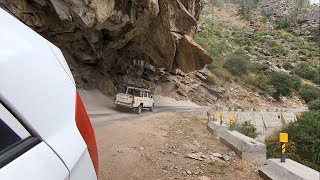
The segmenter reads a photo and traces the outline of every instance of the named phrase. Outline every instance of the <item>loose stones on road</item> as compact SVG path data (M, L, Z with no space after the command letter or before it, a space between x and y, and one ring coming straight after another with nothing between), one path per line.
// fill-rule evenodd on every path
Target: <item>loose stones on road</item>
M210 180L210 178L206 176L203 176L199 177L199 180Z

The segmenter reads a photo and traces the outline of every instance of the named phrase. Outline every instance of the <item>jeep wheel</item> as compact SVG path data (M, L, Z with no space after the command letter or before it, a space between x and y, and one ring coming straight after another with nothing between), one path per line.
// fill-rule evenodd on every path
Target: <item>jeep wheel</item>
M142 105L139 105L136 109L136 113L139 114L142 112Z
M150 109L151 112L154 112L154 103Z

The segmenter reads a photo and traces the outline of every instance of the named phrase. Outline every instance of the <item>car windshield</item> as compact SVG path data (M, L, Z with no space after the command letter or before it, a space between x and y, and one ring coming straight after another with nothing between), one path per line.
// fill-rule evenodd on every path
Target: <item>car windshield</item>
M129 94L135 96L141 96L141 90L136 89L132 88L128 88L127 90L127 94Z

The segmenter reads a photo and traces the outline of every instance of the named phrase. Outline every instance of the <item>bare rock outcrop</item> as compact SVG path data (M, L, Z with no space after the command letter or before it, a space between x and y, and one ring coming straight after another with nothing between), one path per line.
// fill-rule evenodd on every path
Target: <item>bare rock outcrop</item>
M186 72L202 69L204 65L210 63L211 59L207 52L198 45L192 39L195 33L201 8L200 0L87 0L0 0L0 6L7 11L15 16L23 22L62 49L79 86L90 83L99 86L104 89L114 83L111 79L115 76L124 75L130 75L130 69L136 61L143 61L157 68L165 68L171 72L178 68Z
M259 5L262 9L263 14L270 18L273 21L286 21L291 24L289 28L298 35L302 35L308 39L314 39L318 30L319 32L320 16L320 4L310 4L307 2L303 4L303 1L289 0L259 0Z
M177 67L181 69L182 71L187 72L193 71L195 69L200 70L198 69L202 69L205 65L210 63L211 61L209 54L207 54L203 48L193 41L191 37L186 35L179 40L177 47L176 62Z

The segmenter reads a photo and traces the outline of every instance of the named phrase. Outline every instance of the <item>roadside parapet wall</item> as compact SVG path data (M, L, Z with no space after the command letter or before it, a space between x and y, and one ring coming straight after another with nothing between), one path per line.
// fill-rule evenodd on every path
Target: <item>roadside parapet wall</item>
M263 164L266 160L266 145L251 138L240 133L236 131L230 131L228 130L228 126L224 124L220 125L218 121L209 121L207 125L208 130L211 134L216 136L219 137L221 142L226 145L233 150L243 159L254 164L259 166Z
M218 121L209 121L207 125L207 128L211 134L217 136L217 137L221 137L221 134L225 132L227 129L228 131L228 126L225 124L220 125Z
M227 125L231 124L229 118L232 114L235 118L235 123L240 124L246 121L248 121L254 125L257 129L258 136L256 139L263 143L266 137L279 129L286 124L287 124L296 120L296 116L293 112L269 111L236 111L215 111L209 110L207 113L211 115L211 120L213 114L216 113L216 118L219 122L220 121L220 117L219 116L220 112L223 114L223 119L222 117L223 124Z
M242 134L236 131L231 131L227 130L221 133L220 134L220 141L232 149L243 159L254 164L259 166L263 164L266 160L266 145L253 139Z
M280 162L280 159L268 159L264 165L260 167L259 173L262 177L266 179L279 180L319 180L320 178L320 172L314 170L301 164L296 162L289 159L286 159L286 163Z
M260 166L259 173L264 179L279 180L320 180L320 172L314 170L297 162L287 159L286 158L286 162L280 162L280 158L278 159L266 159L266 154L267 152L266 145L262 143L244 135L236 131L229 131L227 124L220 125L218 121L213 122L211 121L207 123L207 127L210 133L220 138L221 142L226 145L234 151L238 155L243 159L255 165Z

